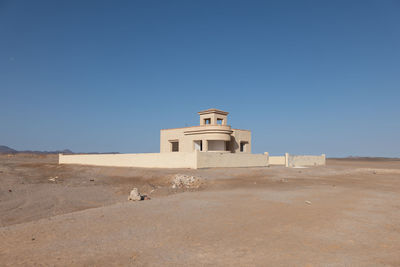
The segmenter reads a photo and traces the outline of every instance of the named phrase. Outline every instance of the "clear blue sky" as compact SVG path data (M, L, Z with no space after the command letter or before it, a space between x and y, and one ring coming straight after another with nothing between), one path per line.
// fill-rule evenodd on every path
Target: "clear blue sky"
M209 108L218 108L230 112L229 123L232 127L252 130L253 153L268 151L272 154L292 153L296 154L325 153L329 156L400 156L400 0L354 1L236 1L200 0L166 1L34 1L0 0L0 143L16 149L51 150L68 148L77 152L99 151L140 152L159 152L159 129L198 125L197 111Z

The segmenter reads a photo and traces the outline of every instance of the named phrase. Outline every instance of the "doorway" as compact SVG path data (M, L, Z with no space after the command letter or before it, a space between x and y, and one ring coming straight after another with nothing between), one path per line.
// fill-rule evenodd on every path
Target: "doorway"
M197 140L195 141L194 142L194 150L197 151L203 151L202 142L202 140Z

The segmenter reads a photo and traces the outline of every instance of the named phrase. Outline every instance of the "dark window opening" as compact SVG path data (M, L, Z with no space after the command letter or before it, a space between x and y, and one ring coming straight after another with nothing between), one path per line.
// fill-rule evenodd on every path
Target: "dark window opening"
M204 124L211 124L211 119L209 118L205 119L204 120Z
M246 152L246 148L247 142L240 142L240 152Z
M174 141L172 142L171 143L171 148L172 152L179 152L179 143L178 141Z
M217 120L217 124L222 125L223 123L223 119L218 118Z

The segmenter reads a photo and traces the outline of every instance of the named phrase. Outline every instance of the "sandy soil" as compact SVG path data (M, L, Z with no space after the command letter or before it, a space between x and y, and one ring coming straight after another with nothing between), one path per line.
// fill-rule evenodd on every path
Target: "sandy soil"
M71 166L59 166L55 155L0 155L0 266L7 266L196 266L391 266L400 266L400 161L390 160L329 160L326 167L292 169L280 167L227 169L181 170ZM195 175L203 178L204 182L199 189L171 189L171 179L177 173ZM151 200L136 202L126 201L132 187L138 187L140 192L150 196Z

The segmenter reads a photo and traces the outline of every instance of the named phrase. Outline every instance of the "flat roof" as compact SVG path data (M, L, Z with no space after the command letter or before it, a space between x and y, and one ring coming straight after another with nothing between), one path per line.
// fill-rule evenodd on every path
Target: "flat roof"
M226 112L218 109L212 108L210 109L209 109L201 111L198 112L199 115L202 115L206 114L215 113L223 115L228 115L229 113L230 112Z
M204 127L200 125L201 126L194 126L184 127L174 128L160 129L160 131L170 130L183 129L193 128L200 127ZM251 130L241 129L237 129L231 128L231 130L233 130L246 131L251 132ZM225 126L229 126L231 125L227 125Z

